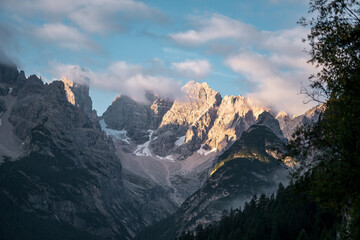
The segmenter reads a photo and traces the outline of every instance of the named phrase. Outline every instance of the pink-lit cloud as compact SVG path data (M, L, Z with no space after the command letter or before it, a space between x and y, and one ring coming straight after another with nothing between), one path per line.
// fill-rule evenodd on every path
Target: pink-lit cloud
M80 66L55 63L52 68L52 73L58 79L64 77L80 83L85 83L90 82L91 88L100 89L111 90L130 97L137 101L142 102L146 102L145 93L149 91L154 92L163 97L175 99L183 97L183 93L181 90L181 83L171 78L164 76L147 74L148 70L143 68L141 65L132 65L122 61L118 62L115 62L108 66L108 68L104 71L95 72L90 69L81 68Z
M251 91L246 95L258 104L289 112L291 114L301 114L312 105L304 105L305 96L300 94L302 86L308 86L308 77L315 72L315 67L307 63L308 57L305 52L306 45L302 42L302 38L306 37L308 30L301 27L297 27L275 31L264 31L246 23L217 14L208 15L191 18L193 29L177 33L173 33L169 35L170 39L181 46L194 47L204 47L209 54L221 55L224 59L225 65L231 68L234 72L239 73L239 78L244 78L251 85Z
M176 62L172 63L172 66L180 75L197 80L203 79L207 77L211 72L211 65L209 61L204 59L200 59L202 60L186 60L182 62Z

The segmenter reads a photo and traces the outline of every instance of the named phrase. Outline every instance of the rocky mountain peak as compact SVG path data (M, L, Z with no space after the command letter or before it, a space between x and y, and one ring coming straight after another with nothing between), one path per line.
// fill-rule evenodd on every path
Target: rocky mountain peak
M220 93L210 88L207 83L201 83L190 81L181 89L186 93L187 99L175 100L175 101L172 107L165 115L161 124L161 126L171 124L190 125L197 121L202 116L211 109L219 106L222 99Z
M284 114L282 115L281 116L280 112L276 118L279 121L280 127L284 135L287 139L291 139L294 132L296 128L302 125L312 124L316 122L319 118L321 114L325 111L326 106L325 104L321 104L312 108L303 114L302 114L298 116L294 115L290 120L289 116Z
M146 96L149 102L145 103L140 103L125 95L118 95L113 102L104 113L102 117L105 123L109 128L117 130L125 130L129 137L131 137L136 143L143 143L147 141L149 136L148 130L156 129L160 124L164 115L171 107L173 103L170 99L164 99L157 95L148 92Z
M284 141L286 141L285 137L284 137L280 127L279 123L269 112L265 111L264 112L260 114L257 121L256 122L257 125L262 125L267 127L272 130L273 133L280 139Z
M222 98L220 93L210 88L208 84L190 81L182 89L185 94L185 98L178 99L173 102L161 98L155 94L148 92L146 97L150 102L146 104L138 103L126 96L118 96L113 103L103 115L105 122L110 128L118 130L126 130L129 137L137 143L149 141L149 146L154 155L164 157L174 154L179 159L185 158L197 151L201 154L206 155L212 152L221 152L225 150L235 141L241 136L242 132L248 129L256 120L259 114L267 109L253 105L243 96L226 96ZM151 139L149 139L149 130L155 130L151 135ZM135 131L137 134L141 133L141 136L135 136Z
M16 67L16 66L4 64L0 63L0 83L15 84L16 82L17 77L18 79L19 72Z
M221 99L221 95L217 92L209 87L209 86L206 82L202 83L197 82L193 81L189 81L182 89L186 94L186 97L187 95L189 101L194 101L194 100L207 102L208 101L212 101L214 97L218 100Z
M291 120L290 119L289 115L285 112L284 111L280 111L276 116L275 118L278 119L283 119L287 121L287 120Z
M78 107L89 116L91 116L93 112L92 109L92 101L89 95L89 83L80 83L74 82L74 81L64 77L60 80L64 83L64 87L68 101L73 105Z
M324 112L326 108L326 105L325 104L321 104L319 105L314 107L305 112L304 116L305 115L308 118L313 120L317 120L319 118L320 114Z
M217 112L217 117L214 123L214 125L209 132L207 141L204 143L212 149L217 149L217 151L222 151L227 148L229 144L235 141L240 138L242 132L249 128L255 121L255 117L253 114L252 107L248 103L246 98L242 96L225 96L222 100L221 104Z

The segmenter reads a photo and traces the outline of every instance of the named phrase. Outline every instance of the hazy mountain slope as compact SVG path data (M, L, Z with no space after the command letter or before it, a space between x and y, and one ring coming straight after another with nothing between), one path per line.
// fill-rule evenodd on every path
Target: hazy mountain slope
M148 103L140 103L135 101L127 96L119 95L102 115L102 118L107 126L112 129L119 130L124 130L129 137L135 142L141 144L149 140L149 135L147 131L156 129L160 124L165 113L171 108L173 101L163 99L153 94L148 93L147 95Z
M3 163L0 167L0 201L8 207L1 207L0 220L6 228L2 228L1 236L8 238L15 237L18 226L22 226L21 233L26 234L31 238L31 232L36 233L33 238L41 238L38 234L48 232L50 228L57 232L64 232L77 238L93 236L104 239L131 239L135 232L145 226L143 219L138 213L138 206L128 189L124 186L121 163L116 155L111 139L97 128L87 114L67 101L63 82L59 81L44 85L39 78L34 75L25 80L23 73L11 74L7 72L15 72L12 67L1 66L1 87L7 89L7 94L0 99L12 97L11 107L5 100L6 115L2 115L2 120L11 123L12 128L6 137L18 139L15 143L22 151L22 157L16 158L3 154ZM6 125L1 125L0 132L4 133ZM10 75L14 75L12 80L5 77ZM13 226L9 223L17 221ZM8 221L5 216L11 216Z
M324 111L325 110L325 106L326 105L322 104L312 108L304 113L298 116L294 116L291 120L290 118L286 113L282 112L279 113L275 118L279 121L280 127L284 135L287 139L291 139L293 134L297 127L304 125L311 124L317 122L320 116Z
M264 108L254 107L249 104L246 98L242 97L226 96L222 99L219 93L210 88L206 83L189 82L183 88L186 97L171 102L156 96L148 94L148 103L139 103L126 96L118 96L103 115L100 124L107 134L113 136L116 152L120 158L127 174L131 178L130 185L138 194L142 195L150 189L156 186L162 189L159 198L152 198L153 204L148 205L148 209L156 211L155 207L161 202L180 204L189 196L201 187L208 177L216 156L225 150L240 137L241 133L250 127ZM133 183L136 178L141 183L145 178L149 185L147 190L141 184L136 187ZM169 213L177 210L170 204L165 204L163 211Z
M150 99L148 104L138 103L126 96L120 96L115 99L112 104L102 116L107 127L115 130L122 131L136 144L142 144L149 140L147 155L159 156L164 158L170 155L175 159L186 159L198 150L202 154L208 154L209 151L220 153L227 149L230 145L240 137L242 132L254 123L257 117L265 108L250 105L245 97L225 96L223 99L220 94L211 88L205 83L199 83L191 81L181 88L186 96L173 102L157 97Z
M185 201L173 216L163 221L139 235L138 239L146 239L147 234L153 234L151 239L172 239L179 233L184 230L193 228L200 223L206 224L219 219L221 215L222 210L240 206L240 204L247 200L254 194L267 193L273 192L281 181L287 182L287 171L284 166L277 161L273 156L276 152L276 149L282 149L285 143L284 138L280 139L273 131L275 127L277 133L282 133L277 122L269 113L265 112L259 116L259 121L242 134L241 138L237 141L225 152L218 158L217 163L214 167L212 174L203 186Z

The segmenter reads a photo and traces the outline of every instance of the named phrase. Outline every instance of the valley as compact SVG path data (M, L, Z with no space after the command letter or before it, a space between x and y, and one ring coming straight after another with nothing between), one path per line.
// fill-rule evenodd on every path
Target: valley
M158 235L158 239L173 239L184 230L192 230L200 223L205 225L220 219L223 211L241 206L255 194L270 194L276 192L279 183L288 184L289 168L278 159L288 140L283 134L289 138L296 126L315 121L321 109L313 109L303 115L291 119L285 114L275 114L267 107L253 106L242 96L222 96L205 83L190 82L182 88L185 97L181 99L164 99L155 94L146 93L147 103L137 102L126 96L118 96L104 114L98 117L93 109L88 86L65 79L44 84L41 79L33 75L27 78L13 67L1 65L2 103L1 148L2 163L0 167L1 174L21 184L17 187L1 182L2 201L10 203L15 215L30 214L40 221L55 221L51 227L58 228L60 223L71 227L74 234L83 232L96 238L100 236L111 239L133 239L139 231L167 218L172 227ZM17 195L16 191L21 191L26 195ZM32 186L30 193L27 186ZM53 174L48 176L45 171Z

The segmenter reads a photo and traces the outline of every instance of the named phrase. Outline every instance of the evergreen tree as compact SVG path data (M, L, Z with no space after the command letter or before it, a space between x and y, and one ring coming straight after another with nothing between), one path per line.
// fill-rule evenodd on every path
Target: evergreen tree
M335 240L336 236L335 231L337 219L334 213L330 211L326 211L318 206L312 198L306 193L294 191L294 185L285 188L281 185L279 192L282 193L276 195L272 201L263 194L258 198L252 198L251 203L246 203L243 212L239 209L230 211L229 215L223 215L219 223L211 224L204 229L201 225L197 226L195 232L183 234L178 240L197 239L202 239L206 240L219 239L229 240L242 239L261 240L265 239L278 240L296 240L300 239L317 240L321 238Z
M360 147L360 35L360 2L355 0L310 0L310 11L314 17L308 19L302 18L300 23L305 26L310 26L311 31L307 38L311 48L310 53L310 62L319 67L319 72L310 77L312 87L305 92L314 100L325 102L326 109L318 123L313 126L304 126L297 131L295 140L291 141L290 154L299 160L308 171L304 174L299 172L295 175L299 189L308 191L320 202L322 206L335 209L343 216L345 227L349 233L346 239L360 239L359 230L360 226L359 222L360 198Z
M299 234L297 238L295 239L298 240L308 240L309 238L307 233L305 229L302 229Z

